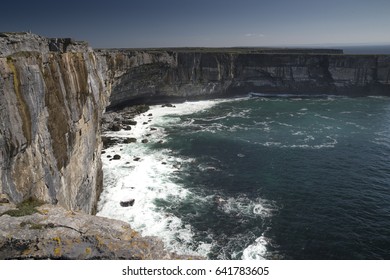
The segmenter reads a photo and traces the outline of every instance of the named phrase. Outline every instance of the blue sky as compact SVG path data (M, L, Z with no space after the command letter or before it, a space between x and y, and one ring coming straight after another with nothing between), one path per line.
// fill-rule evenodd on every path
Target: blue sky
M87 40L92 47L172 47L197 46L220 47L243 46L280 46L314 44L361 44L390 43L390 0L325 0L321 1L311 0L241 0L237 1L227 0L198 0L194 1L184 0L142 0L120 1L116 0L106 1L99 0L93 1L72 0L62 1L25 1L11 0L1 4L0 31L28 31L48 37L71 37L77 40Z

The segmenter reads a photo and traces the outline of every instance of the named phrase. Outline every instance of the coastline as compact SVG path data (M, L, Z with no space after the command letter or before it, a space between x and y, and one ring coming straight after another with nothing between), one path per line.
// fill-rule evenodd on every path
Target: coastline
M103 130L103 142L107 143L102 153L102 158L104 174L104 187L98 203L98 216L114 218L127 222L143 236L154 236L159 235L159 239L163 241L167 249L178 254L190 255L204 258L210 248L211 244L204 244L196 251L190 250L186 247L190 241L192 234L191 228L187 227L174 215L158 213L155 209L154 201L164 199L169 195L182 199L188 196L189 192L179 184L174 183L168 179L179 171L185 160L174 156L173 151L163 148L166 134L159 121L167 114L178 114L192 110L199 110L209 108L221 100L212 100L196 101L177 103L168 103L151 106L148 111L144 110L137 110L137 105L117 112L108 112L106 118L115 122L104 125L107 129ZM147 148L154 145L162 150L155 153ZM178 239L182 240L184 244L172 243L175 234ZM123 128L119 131L112 131L114 125L114 130L118 129L117 125ZM132 124L130 130L127 126L128 122ZM134 109L139 114L131 114ZM130 201L130 205L122 206ZM129 216L129 211L135 212ZM140 108L146 108L142 104Z
M128 130L117 131L107 130L102 133L112 145L105 148L102 157L104 176L104 187L98 205L97 215L121 220L127 222L143 236L156 236L163 241L166 249L181 255L189 255L206 258L216 245L217 240L211 235L204 241L197 240L199 232L184 220L162 205L182 203L189 203L193 205L208 205L214 207L225 213L254 211L258 214L269 215L272 209L264 208L263 201L242 198L224 200L216 193L203 197L186 186L180 179L181 173L187 173L189 168L194 167L207 172L214 169L193 158L182 156L179 151L174 151L164 145L170 132L164 132L171 125L177 125L183 121L181 116L209 109L220 103L247 100L247 97L208 100L150 106L149 110L135 116L130 120L137 123ZM267 252L266 248L267 240L262 234L243 251L242 259L263 259ZM116 119L115 125L128 122L128 113L126 109L120 113L123 117L118 117L118 111L107 119ZM191 125L193 119L184 120L184 125ZM259 209L263 209L261 213L257 213ZM130 142L125 139L135 139Z

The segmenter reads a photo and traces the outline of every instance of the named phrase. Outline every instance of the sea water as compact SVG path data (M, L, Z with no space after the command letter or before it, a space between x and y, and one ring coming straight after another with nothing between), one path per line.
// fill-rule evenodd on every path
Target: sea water
M119 137L137 137L137 143L121 144L108 148L103 156L104 189L99 202L98 215L126 221L143 235L160 237L168 250L183 254L198 255L213 259L390 259L390 97L363 97L359 98L335 97L306 98L282 96L269 98L263 97L187 102L170 107L153 106L149 112L136 117L137 125L130 131L111 132L107 135ZM135 199L132 207L120 207L120 201ZM121 160L111 160L107 155L121 154ZM148 143L141 143L141 139L148 139Z

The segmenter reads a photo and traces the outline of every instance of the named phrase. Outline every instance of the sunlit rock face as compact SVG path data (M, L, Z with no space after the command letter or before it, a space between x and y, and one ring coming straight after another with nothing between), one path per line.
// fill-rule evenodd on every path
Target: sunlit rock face
M70 40L52 40L28 33L3 33L0 37L0 164L0 192L7 194L13 202L20 202L31 197L55 204L59 203L69 209L82 211L88 213L94 213L98 197L102 187L102 175L100 153L102 146L100 136L100 120L105 104L106 94L101 72L94 53L85 43L74 42ZM56 52L50 50L57 46Z

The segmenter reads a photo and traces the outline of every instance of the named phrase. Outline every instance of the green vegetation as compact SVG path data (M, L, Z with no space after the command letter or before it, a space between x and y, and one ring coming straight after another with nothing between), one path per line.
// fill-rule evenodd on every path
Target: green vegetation
M32 198L30 198L26 200L17 205L17 209L9 210L5 212L0 215L1 216L6 214L13 217L20 217L24 216L31 215L38 212L39 211L35 208L44 204L43 202Z

